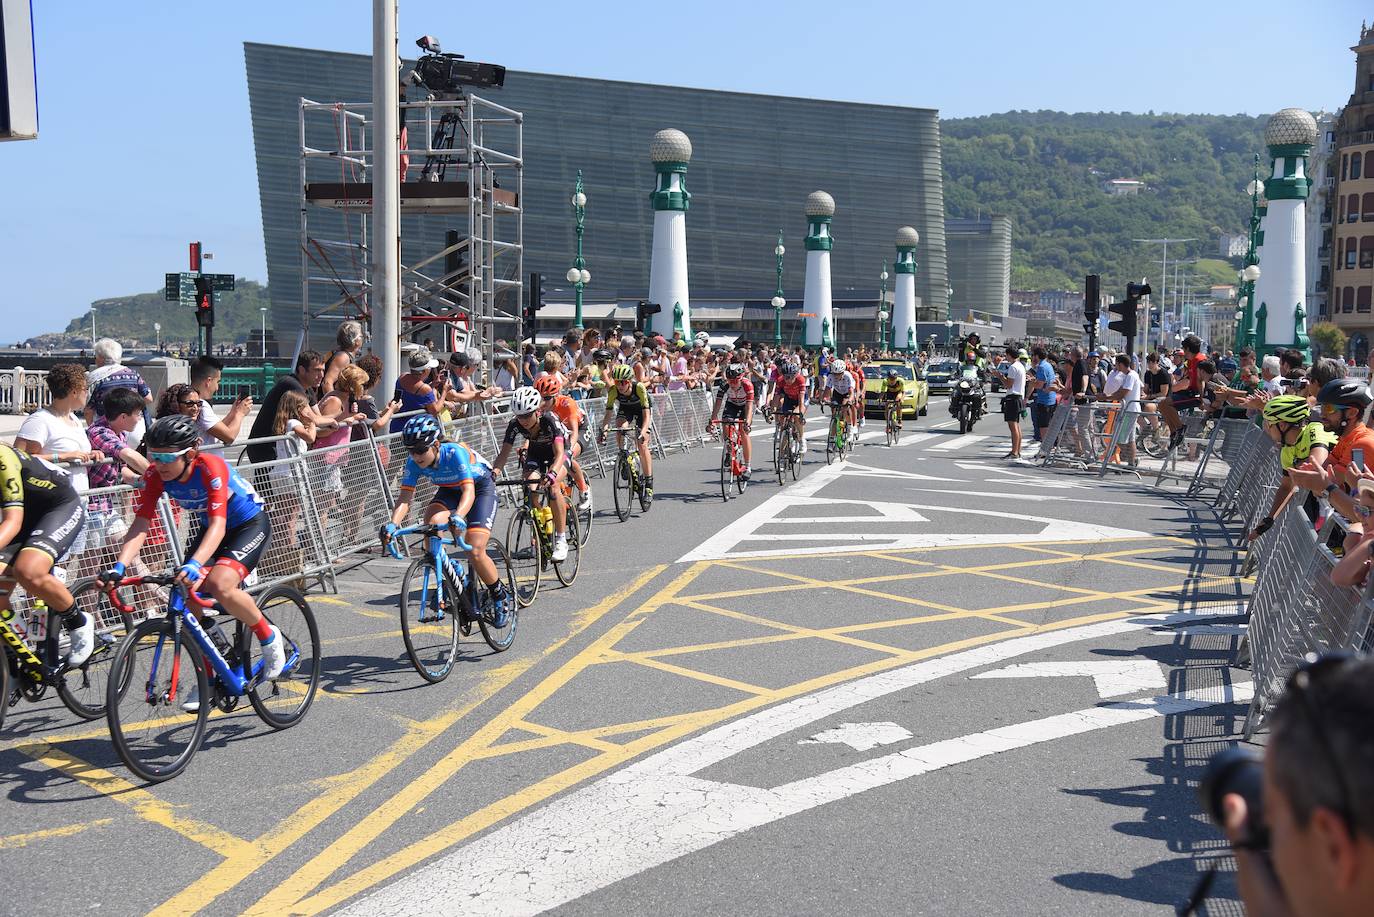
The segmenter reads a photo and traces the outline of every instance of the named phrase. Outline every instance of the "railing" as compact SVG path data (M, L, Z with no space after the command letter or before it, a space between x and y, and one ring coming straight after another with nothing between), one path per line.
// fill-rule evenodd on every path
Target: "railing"
M0 413L18 414L35 412L51 403L51 395L46 384L46 370L27 370L22 367L16 367L10 370L0 370Z
M231 403L243 394L247 394L259 403L271 389L279 377L288 374L288 367L276 367L269 363L261 366L226 367L223 371L219 388L212 400L217 404Z

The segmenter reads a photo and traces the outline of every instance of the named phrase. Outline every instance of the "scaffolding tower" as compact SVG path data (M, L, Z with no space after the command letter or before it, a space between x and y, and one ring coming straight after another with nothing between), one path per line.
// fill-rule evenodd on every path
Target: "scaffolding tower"
M400 344L432 337L444 340L444 349L479 348L489 373L494 371L494 341L503 337L519 348L523 295L523 114L466 92L460 98L400 103L404 142L401 157ZM314 337L331 336L338 321L356 319L371 333L371 251L368 234L372 202L372 103L319 102L299 99L299 166L302 329L297 353Z

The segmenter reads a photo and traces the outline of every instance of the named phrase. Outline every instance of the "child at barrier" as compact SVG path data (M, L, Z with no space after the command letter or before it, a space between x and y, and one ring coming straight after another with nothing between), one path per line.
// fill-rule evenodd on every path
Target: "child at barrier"
M317 430L307 397L299 392L287 391L281 394L271 429L274 436L284 437L275 444L277 464L272 465L269 472L269 483L273 506L286 515L286 552L295 552L296 562L289 565L294 569L300 569L300 549L296 534L301 507L301 495L305 493L304 474L299 459L316 440Z

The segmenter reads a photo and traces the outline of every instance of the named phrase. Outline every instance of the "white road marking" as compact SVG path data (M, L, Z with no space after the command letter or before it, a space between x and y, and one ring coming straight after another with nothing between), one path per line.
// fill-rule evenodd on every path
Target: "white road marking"
M885 502L794 497L789 501L792 506L852 506L875 510L877 514L871 513L844 515L792 516L770 519L767 524L820 524L844 522L875 523L902 523L929 522L928 518L922 515L908 504ZM807 539L812 536L799 536Z
M993 491L977 491L961 489L949 489L914 487L907 487L908 491L930 493L943 493L962 497L969 496L988 498L995 498L1033 502L1048 502L1061 503L1066 502L1081 503L1102 506L1104 499L1068 498L1058 495L1036 494ZM1110 501L1112 507L1125 506L1151 508L1163 508L1157 503L1120 501L1114 499ZM1022 486L1021 482L1006 481L1006 483Z
M1122 659L1116 660L1023 663L970 676L971 679L995 679L1051 677L1091 677L1101 698L1117 697L1142 691L1168 688L1165 674L1159 663L1149 660Z
M957 764L1066 737L1226 703L1244 703L1251 695L1250 683L1096 706L910 748L770 789L699 779L695 774L738 753L855 706L942 677L1071 642L1120 634L1160 624L1160 619L1140 618L1106 622L1014 639L917 663L804 696L715 728L618 771L487 834L361 900L342 912L357 917L444 914L535 915L758 827L860 793ZM1179 623L1198 619L1180 614Z
M801 740L797 744L844 744L857 751L867 751L878 747L908 740L913 737L913 733L898 724L890 722L876 723L843 723L838 726Z
M952 451L967 448L983 440L988 439L987 435L964 434L954 437L947 437L945 442L929 447L927 451Z

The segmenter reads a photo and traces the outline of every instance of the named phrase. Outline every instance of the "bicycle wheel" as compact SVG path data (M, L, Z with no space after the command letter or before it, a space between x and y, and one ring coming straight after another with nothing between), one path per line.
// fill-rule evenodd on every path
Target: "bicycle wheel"
M578 523L580 543L585 545L589 539L594 515L594 510L590 500L586 508L575 508L575 513ZM589 498L591 494L590 483L588 482L589 487L588 492ZM577 495L572 499L577 500ZM573 494L577 494L576 488Z
M748 481L744 476L742 470L736 472L735 467L742 468L744 463L743 450L743 446L742 442L737 442L735 448L735 461L732 462L732 474L735 487L738 493L742 494L746 488ZM740 430L740 436L748 436L747 432L742 427Z
M478 622L484 639L493 651L502 652L512 645L516 634L520 602L512 601L509 609L505 626L497 629L491 622L491 601L489 591L480 589L480 598L476 603L481 615ZM515 577L510 558L503 545L495 539L490 539L487 546L487 553L495 565L499 576L505 580L508 591L513 597L516 593Z
M278 585L267 590L256 599L262 613L280 632L280 639L286 640L287 666L276 681L262 682L249 687L248 696L254 710L264 722L276 729L284 729L293 726L303 718L313 702L319 683L321 655L319 634L313 612L303 595L292 586ZM254 653L260 653L260 646L248 628L243 628L244 642L248 645L242 648L246 671L252 671Z
M187 768L203 740L209 714L209 684L202 652L187 633L175 634L171 622L161 619L141 622L116 648L107 681L106 715L112 739L119 757L136 776L148 782L161 782L179 775ZM202 701L194 712L183 711L181 704L193 689Z
M626 522L631 513L634 494L634 477L628 456L622 452L616 464L613 486L613 495L616 514L620 522Z
M511 518L506 538L515 584L513 592L520 607L529 607L538 593L543 562L539 534L536 530L533 516L526 505L522 505Z
M827 465L832 464L838 451L838 423L832 412L832 421L830 425L826 439L826 461Z
M720 491L723 500L728 501L731 478L731 445L727 435L722 444L719 474Z
M63 674L57 687L59 697L71 712L84 719L91 720L104 716L105 710L107 681L115 650L131 629L132 619L109 606L101 607L103 594L94 578L85 578L77 582L71 590L77 608L89 614L96 623L96 643L91 655L82 665ZM50 624L60 626L55 618Z
M790 442L785 429L780 429L775 432L773 443L773 460L776 476L780 486L785 483L787 461L790 456Z
M4 721L10 702L10 690L9 686L10 670L10 654L8 646L0 646L0 730L3 730Z
M571 586L575 580L580 566L580 550L581 544L578 528L579 524L575 513L569 513L566 518L567 527L565 532L568 550L568 555L565 560L552 562L555 574L560 583L565 586Z
M399 605L403 640L410 660L419 675L431 684L443 681L450 673L456 659L459 637L458 596L436 569L431 558L426 555L414 560L408 567L401 582Z

